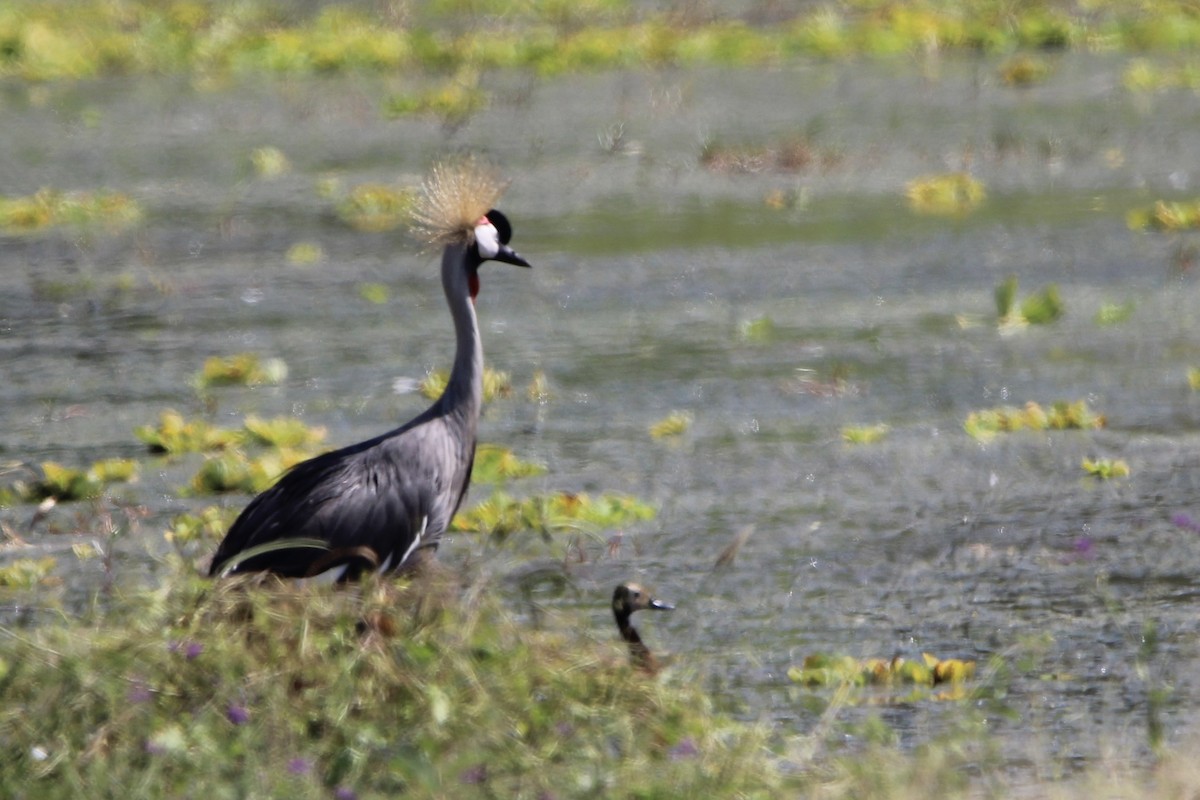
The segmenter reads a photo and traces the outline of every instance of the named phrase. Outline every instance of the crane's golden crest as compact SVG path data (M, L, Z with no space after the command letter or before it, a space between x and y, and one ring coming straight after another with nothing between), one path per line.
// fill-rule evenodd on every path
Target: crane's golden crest
M414 237L427 249L444 245L468 243L472 240L476 226L487 211L494 207L507 185L492 167L471 156L460 160L436 164L423 184L421 194L414 206L411 216L411 226Z

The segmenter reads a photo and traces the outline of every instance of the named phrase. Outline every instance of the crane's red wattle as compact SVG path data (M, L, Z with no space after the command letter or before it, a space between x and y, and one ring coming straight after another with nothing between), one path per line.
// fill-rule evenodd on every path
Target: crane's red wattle
M476 299L480 289L480 281L477 273L473 272L469 276L469 290L472 301Z

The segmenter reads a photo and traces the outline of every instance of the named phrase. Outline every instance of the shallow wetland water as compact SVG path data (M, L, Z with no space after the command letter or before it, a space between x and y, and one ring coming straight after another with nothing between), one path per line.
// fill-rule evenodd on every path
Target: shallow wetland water
M354 76L197 89L180 79L113 79L85 85L0 86L0 183L9 196L51 187L109 187L136 196L147 216L128 232L75 231L0 236L0 451L7 462L84 464L110 455L142 459L141 481L113 492L148 509L134 537L117 542L116 581L156 581L167 521L213 500L178 496L199 460L156 461L130 433L168 409L207 414L188 381L209 355L250 352L287 361L288 379L277 387L218 390L214 421L233 426L246 414L296 414L341 446L390 428L426 403L409 388L430 369L447 367L454 344L435 269L400 233L357 233L337 219L316 182L413 181L446 150L483 150L514 180L503 202L532 272L487 265L479 307L489 365L510 373L517 392L487 408L480 436L548 466L548 475L512 484L507 491L624 491L657 504L657 519L633 527L579 538L587 559L567 558L570 590L532 592L547 614L530 614L531 624L589 624L598 642L612 639L607 593L628 576L651 584L679 610L643 621L645 637L701 676L745 718L771 720L784 735L811 731L820 714L785 672L813 652L886 657L924 652L1008 664L1004 697L978 706L1013 770L1035 774L1145 756L1151 722L1171 744L1194 741L1200 700L1200 536L1171 523L1177 513L1200 514L1200 393L1188 389L1187 368L1200 365L1196 240L1128 230L1126 211L1194 191L1200 176L1200 106L1194 94L1133 95L1121 87L1121 61L1079 54L1058 59L1046 84L1022 90L999 86L992 61L793 66L775 71L672 71L538 81L518 74L493 78L493 105L456 129L428 120L380 121L384 80ZM31 507L0 509L30 547L5 546L2 559L49 551L81 604L109 580L99 560L74 562L70 545L93 538L91 504L62 505L30 532ZM497 547L460 533L443 542L442 559L467 569L487 568L522 609L529 600L517 577L562 561L568 546L527 533ZM1102 431L1015 432L981 445L963 430L971 410L1082 399L1108 419ZM921 216L908 209L903 186L915 176L965 169L985 183L989 197L964 216ZM739 170L706 169L699 158L705 143L758 145L799 133L812 145L816 161L791 172L747 161ZM992 289L1012 274L1025 294L1056 282L1067 310L1061 321L1011 332L998 329ZM927 701L841 714L882 713L906 741L937 732L948 705ZM254 177L249 152L268 144L285 152L293 169L274 180ZM653 440L647 428L676 409L692 413L693 426L677 439ZM1082 458L1124 458L1130 477L1101 482L1079 468ZM756 526L733 566L713 573L712 564L737 529ZM286 250L300 241L320 244L325 258L309 267L287 263ZM843 426L888 424L880 443L845 444ZM523 389L540 369L552 392L544 404L527 401ZM1095 318L1105 304L1131 304L1127 320L1103 326ZM4 600L0 617L36 622L37 613ZM364 300L362 283L386 285L386 303ZM468 504L492 491L476 485Z

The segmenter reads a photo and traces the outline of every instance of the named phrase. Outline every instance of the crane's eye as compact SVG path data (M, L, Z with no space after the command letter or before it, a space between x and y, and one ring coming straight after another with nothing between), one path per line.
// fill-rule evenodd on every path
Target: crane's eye
M481 259L486 260L495 258L500 249L499 233L496 227L484 217L474 229L477 250Z

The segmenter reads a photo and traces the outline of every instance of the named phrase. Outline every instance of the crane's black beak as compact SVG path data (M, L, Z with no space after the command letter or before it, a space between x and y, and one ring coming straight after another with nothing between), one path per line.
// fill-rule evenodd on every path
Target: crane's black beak
M673 610L676 608L673 604L653 598L650 598L647 608L655 610Z
M506 245L501 244L497 253L492 260L500 261L505 263L528 268L532 266L526 259Z

